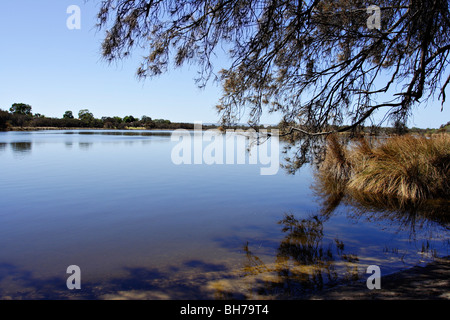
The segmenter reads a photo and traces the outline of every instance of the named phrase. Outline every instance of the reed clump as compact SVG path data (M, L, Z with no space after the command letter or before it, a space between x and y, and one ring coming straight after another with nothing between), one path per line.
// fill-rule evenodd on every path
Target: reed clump
M397 199L399 203L414 202L437 198L448 198L450 194L450 134L438 134L430 137L416 136L409 135L390 137L369 142L366 137L355 142L345 145L340 141L337 135L328 136L326 155L318 170L318 176L321 186L329 192L344 192L352 194L367 194L386 198Z

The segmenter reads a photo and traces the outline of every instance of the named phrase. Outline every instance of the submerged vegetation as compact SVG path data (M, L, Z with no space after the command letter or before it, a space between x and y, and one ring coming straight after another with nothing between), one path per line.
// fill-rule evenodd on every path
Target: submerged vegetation
M326 153L324 159L318 166L317 175L320 189L336 195L347 193L355 198L368 197L375 198L386 203L394 203L400 207L410 204L416 204L425 200L445 198L450 197L450 134L436 134L428 137L409 135L391 137L384 139L374 139L362 138L354 142L344 144L337 135L328 136Z

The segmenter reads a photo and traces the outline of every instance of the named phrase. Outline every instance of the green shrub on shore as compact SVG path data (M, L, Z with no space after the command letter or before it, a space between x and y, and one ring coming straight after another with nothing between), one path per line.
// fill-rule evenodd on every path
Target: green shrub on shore
M319 167L318 176L321 184L330 192L346 192L352 194L367 194L396 199L401 203L412 202L436 198L444 198L450 196L450 134L438 134L428 137L407 135L391 137L370 142L365 138L346 146L339 141L337 136L333 135L328 138L327 152L324 160Z

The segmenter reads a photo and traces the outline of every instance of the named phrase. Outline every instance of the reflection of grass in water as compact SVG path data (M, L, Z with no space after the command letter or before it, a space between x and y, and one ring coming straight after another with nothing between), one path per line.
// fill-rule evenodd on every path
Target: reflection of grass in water
M312 187L321 201L322 208L319 215L324 219L330 217L338 206L345 205L348 209L347 216L355 220L366 219L372 223L378 221L385 227L391 224L400 230L407 232L410 239L419 240L418 252L413 252L411 258L420 260L437 257L439 253L431 244L434 240L446 238L450 220L450 191L449 187L450 169L450 135L437 135L430 138L406 136L402 137L393 137L369 143L366 139L347 145L340 142L337 136L329 136L326 157L317 167L314 176L315 180ZM395 254L402 262L407 253L394 248L385 248L382 252ZM353 257L342 254L339 258L351 260ZM343 244L337 242L338 251Z
M449 230L450 218L450 201L445 199L433 199L412 203L402 203L397 200L399 199L360 193L352 193L344 202L351 205L356 210L352 210L356 216L370 216L373 218L376 216L378 220L386 220L397 221L400 225L409 226L419 226L425 223L436 223Z
M348 191L345 187L337 188L334 183L322 179L322 175L317 174L313 186L314 191L320 198L322 202L322 215L330 215L339 205L343 204L351 206L352 210L350 215L355 218L365 216L371 220L386 221L394 221L399 225L408 226L412 228L427 223L436 223L449 230L450 218L450 200L442 198L434 199L428 199L417 201L405 201L395 197L377 193L361 192L353 190Z
M400 232L405 232L410 240L420 241L418 252L413 252L411 258L436 258L439 253L429 244L435 240L446 239L450 225L450 201L448 197L448 182L450 163L447 159L450 155L450 135L441 136L431 139L408 137L389 138L371 144L364 139L349 147L345 147L335 137L330 137L326 159L317 169L314 176L315 180L312 188L321 201L322 208L321 215L330 216L338 206L343 205L347 208L347 217L356 220L363 219L371 223L380 222L383 228L393 226ZM402 262L406 257L407 253L396 248L384 248L382 252L395 254Z
M450 200L445 198L406 200L397 196L374 192L369 192L352 189L348 186L348 181L352 178L344 175L338 176L343 172L341 169L333 170L331 165L332 161L328 160L329 162L323 167L316 171L314 183L312 187L321 200L322 210L321 214L326 216L331 215L339 205L345 205L351 209L347 212L348 217L356 220L363 219L372 222L380 221L384 226L391 224L400 230L408 232L411 239L417 239L423 237L429 239L433 237L432 233L440 238L446 235L446 231L450 230ZM330 169L330 173L324 172L326 165ZM340 184L336 178L340 177L344 179ZM347 164L342 161L339 163L344 166ZM341 146L335 147L333 148L341 148Z

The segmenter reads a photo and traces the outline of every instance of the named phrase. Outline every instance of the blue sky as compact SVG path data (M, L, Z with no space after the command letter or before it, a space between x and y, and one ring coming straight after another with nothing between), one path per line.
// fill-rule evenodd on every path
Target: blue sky
M100 44L103 34L95 29L96 17L99 1L69 0L17 0L4 2L0 14L0 109L7 110L13 103L20 102L31 104L35 113L39 113L52 117L61 117L66 110L72 110L76 115L80 109L89 109L96 117L132 115L136 117L147 116L185 122L201 121L205 123L218 121L218 116L214 107L220 98L221 89L212 83L203 90L198 89L193 80L197 70L193 67L172 70L156 79L142 81L136 80L135 73L141 57L135 54L130 59L110 65L101 59ZM425 108L421 107L415 111L409 125L420 127L436 127L450 120L450 112L448 104L441 113L440 102L435 101ZM78 5L81 9L81 30L69 30L65 24L70 15L66 12L69 5ZM277 123L280 119L276 116L263 116L262 123Z

